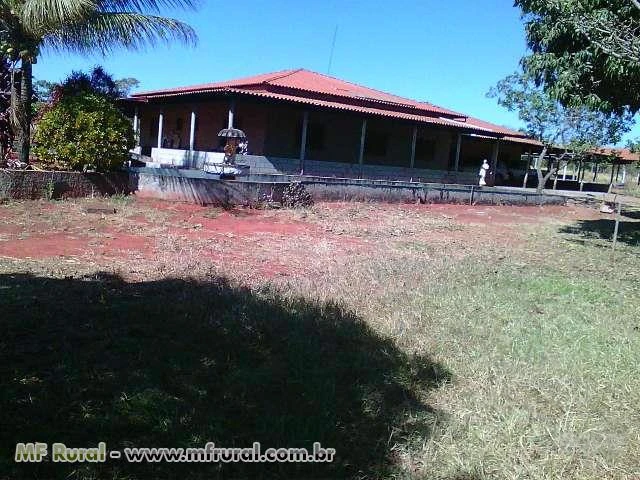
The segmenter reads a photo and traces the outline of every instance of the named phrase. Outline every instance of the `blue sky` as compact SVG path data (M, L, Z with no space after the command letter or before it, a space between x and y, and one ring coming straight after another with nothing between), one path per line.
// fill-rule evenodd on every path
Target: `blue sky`
M327 74L334 31L338 28L330 75L407 97L426 101L503 125L519 127L517 116L506 111L484 95L490 87L517 68L519 59L526 53L523 24L511 0L398 0L394 1L368 0L246 0L237 3L218 0L206 0L196 12L164 12L191 24L200 36L197 47L186 47L176 44L158 47L141 52L118 51L107 57L44 53L33 71L37 78L53 81L61 80L72 70L86 70L99 63L117 78L132 77L139 79L143 90L216 81L291 68L304 68ZM636 127L630 136L640 136L640 127Z

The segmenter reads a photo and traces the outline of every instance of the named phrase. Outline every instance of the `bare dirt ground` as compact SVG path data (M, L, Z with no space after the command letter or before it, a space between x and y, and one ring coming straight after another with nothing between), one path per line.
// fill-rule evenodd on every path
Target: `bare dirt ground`
M518 244L521 226L554 223L570 223L579 219L596 220L602 217L596 210L579 207L539 207L326 203L305 211L239 209L228 211L212 207L148 200L79 200L63 202L16 202L0 205L0 256L9 259L52 262L113 270L127 278L134 279L160 269L170 269L172 264L192 263L201 268L215 268L257 281L291 276L312 275L359 256L380 255L418 243L455 255L490 244L497 247ZM112 206L117 210L114 215L86 213L86 208Z

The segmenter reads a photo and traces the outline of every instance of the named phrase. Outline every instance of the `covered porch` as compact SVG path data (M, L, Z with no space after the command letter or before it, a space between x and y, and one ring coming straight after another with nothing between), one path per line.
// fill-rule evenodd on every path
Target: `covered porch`
M204 161L222 161L224 142L217 138L217 132L224 128L241 128L248 137L248 155L238 157L238 162L248 164L252 174L269 174L308 175L326 177L363 178L409 181L429 181L474 184L477 180L477 170L485 157L496 167L516 163L510 157L520 159L527 147L499 140L499 136L475 135L472 129L461 124L460 128L429 123L358 114L354 112L328 109L248 96L218 95L201 95L196 98L174 98L132 103L133 124L139 149L149 166L170 166L176 168L201 168Z

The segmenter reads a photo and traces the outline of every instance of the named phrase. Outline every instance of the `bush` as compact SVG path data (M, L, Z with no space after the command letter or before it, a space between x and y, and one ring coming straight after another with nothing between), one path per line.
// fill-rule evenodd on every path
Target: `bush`
M299 182L294 182L287 185L283 191L282 204L284 207L291 208L309 207L313 205L313 199L310 193L308 192L303 184Z
M119 168L128 158L128 152L134 145L133 129L129 121L107 97L98 94L87 92L72 96L64 96L47 111L43 114L36 127L34 152L47 167L58 169L83 170L88 167L100 171L107 171Z

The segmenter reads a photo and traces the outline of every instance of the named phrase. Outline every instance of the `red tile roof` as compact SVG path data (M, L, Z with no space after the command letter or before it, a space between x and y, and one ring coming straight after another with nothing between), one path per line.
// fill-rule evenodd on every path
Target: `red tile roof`
M276 99L328 108L444 126L491 135L511 137L508 140L518 142L521 138L523 143L538 144L520 132L497 125L428 103L405 98L304 69L295 69L264 74L227 81L135 93L131 100L140 100L197 94L230 92Z
M228 91L236 93L288 101L340 110L406 120L465 129L476 131L483 131L487 133L493 133L494 131L484 127L468 125L463 122L456 121L446 118L421 115L419 112L412 113L350 104L316 99L305 97L254 90L248 90L233 88L228 89Z
M618 161L613 163L631 163L640 161L640 154L632 152L631 150L624 148L611 148L605 147L596 150L596 154L597 153L604 155L616 157Z

